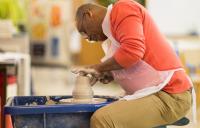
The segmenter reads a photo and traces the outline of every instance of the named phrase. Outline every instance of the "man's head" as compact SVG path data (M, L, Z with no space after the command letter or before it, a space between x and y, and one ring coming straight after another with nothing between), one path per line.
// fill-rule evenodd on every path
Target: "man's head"
M84 38L89 40L92 41L103 41L107 39L107 38L104 34L102 28L102 23L106 14L107 10L105 7L94 4L85 4L81 6L80 6L77 11L76 14L76 25L78 30Z

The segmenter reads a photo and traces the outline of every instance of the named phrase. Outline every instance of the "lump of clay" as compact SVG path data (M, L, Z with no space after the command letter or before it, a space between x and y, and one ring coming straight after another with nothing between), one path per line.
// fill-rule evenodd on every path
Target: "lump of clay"
M25 106L37 106L38 105L37 102L34 102L30 103L26 103Z
M47 100L45 104L46 105L55 105L57 103L55 101L51 100L49 96L45 97L47 98Z
M83 103L91 102L93 98L93 94L94 96L92 88L89 82L90 80L90 78L86 76L78 76L76 80L75 86L72 93L73 97L73 102L81 102L79 103L85 102Z

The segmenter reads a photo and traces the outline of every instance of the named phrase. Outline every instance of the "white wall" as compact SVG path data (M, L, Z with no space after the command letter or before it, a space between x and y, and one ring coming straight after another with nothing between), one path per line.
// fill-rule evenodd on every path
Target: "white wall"
M192 31L199 31L200 33L200 0L147 0L147 7L149 11L160 28L165 34L172 35L178 35L187 34Z

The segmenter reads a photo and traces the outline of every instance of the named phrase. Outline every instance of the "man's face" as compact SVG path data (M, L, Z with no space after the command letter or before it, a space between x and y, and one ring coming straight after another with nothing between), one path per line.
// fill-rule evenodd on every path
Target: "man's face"
M101 22L98 20L100 20L99 17L92 16L92 17L88 15L86 15L81 19L77 20L76 23L78 30L83 37L84 38L89 40L90 41L103 41L107 39L107 38L104 34L102 30Z

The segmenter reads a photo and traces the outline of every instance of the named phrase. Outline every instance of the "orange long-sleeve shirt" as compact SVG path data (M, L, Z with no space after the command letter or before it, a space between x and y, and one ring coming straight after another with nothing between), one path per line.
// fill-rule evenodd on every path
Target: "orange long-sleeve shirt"
M137 60L141 59L156 69L160 71L174 69L183 67L179 59L173 50L168 43L166 38L164 36L159 30L155 23L145 8L136 2L132 0L120 0L114 4L110 16L110 21L112 34L115 39L120 43L120 47L114 55L115 60L119 63L122 67L127 68L133 65ZM183 92L187 90L192 86L186 75L184 71L176 71L167 86L163 90L169 93L179 93Z

